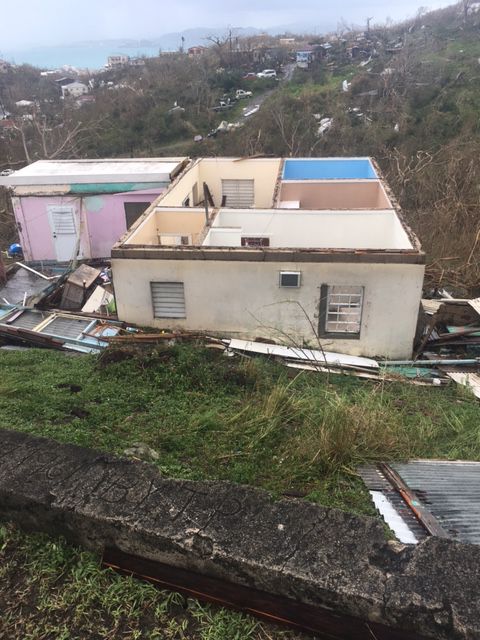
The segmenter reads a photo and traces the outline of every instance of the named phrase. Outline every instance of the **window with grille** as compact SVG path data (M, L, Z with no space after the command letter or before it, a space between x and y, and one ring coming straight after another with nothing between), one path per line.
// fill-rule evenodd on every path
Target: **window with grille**
M184 282L150 282L151 290L153 313L155 318L186 318L184 287Z
M320 312L320 335L332 335L336 334L342 337L359 337L360 335L364 294L364 287L360 286L332 285L322 285L321 289Z

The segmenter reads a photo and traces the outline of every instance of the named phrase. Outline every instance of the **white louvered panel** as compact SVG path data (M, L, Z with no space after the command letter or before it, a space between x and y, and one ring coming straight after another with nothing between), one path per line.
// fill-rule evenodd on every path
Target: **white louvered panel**
M67 207L63 208L52 208L51 213L54 231L57 234L76 234L76 229L74 215L74 211L72 207Z
M254 180L245 179L243 180L232 180L226 179L222 181L222 197L226 197L226 207L237 208L251 208L254 204Z
M183 282L151 282L151 290L153 310L155 318L186 318L185 304L184 287Z

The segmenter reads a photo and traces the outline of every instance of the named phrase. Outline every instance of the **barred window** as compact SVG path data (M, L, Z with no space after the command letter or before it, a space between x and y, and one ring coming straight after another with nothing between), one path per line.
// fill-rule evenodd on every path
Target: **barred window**
M321 289L321 318L322 322L321 333L326 334L345 334L346 337L359 337L361 326L364 292L364 287L360 286L332 285L323 285Z

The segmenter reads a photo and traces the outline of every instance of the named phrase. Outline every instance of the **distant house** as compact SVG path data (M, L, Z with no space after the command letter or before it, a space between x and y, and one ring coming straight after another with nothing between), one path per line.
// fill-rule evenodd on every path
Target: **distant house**
M189 48L187 52L190 57L197 57L203 54L207 51L207 47L201 46L194 46Z
M21 108L28 108L33 107L35 103L33 101L25 100L20 100L15 103L16 107Z
M286 339L297 344L317 344L318 336L332 351L354 355L378 356L385 355L401 359L411 357L422 289L425 257L414 234L410 231L377 168L369 158L282 159L278 158L214 158L196 159L111 250L118 316L124 321L163 329L213 332L226 337Z
M55 81L56 84L61 87L70 84L74 83L76 81L74 78L65 76L57 79Z
M154 159L145 158L122 160L82 160L38 161L6 177L0 177L0 185L10 187L15 217L25 258L28 262L67 262L77 255L81 258L89 259L109 257L113 245L133 223L165 189L184 164L184 158L170 158Z
M135 57L130 59L128 63L130 65L128 66L141 67L145 66L145 59L141 57Z
M77 98L88 93L90 88L85 84L80 82L74 82L62 86L62 97L65 98L70 97Z
M296 41L297 40L293 37L283 37L285 38L280 38L279 41L280 46L286 47L290 47L295 45Z
M110 67L116 67L126 65L129 63L130 59L131 58L127 55L121 54L117 55L114 55L108 56L107 62L107 66Z

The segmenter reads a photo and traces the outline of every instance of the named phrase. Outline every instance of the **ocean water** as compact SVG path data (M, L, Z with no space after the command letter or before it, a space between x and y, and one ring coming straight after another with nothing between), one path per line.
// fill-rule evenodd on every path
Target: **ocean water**
M0 57L12 63L19 64L26 63L44 69L56 69L66 65L82 69L98 70L106 66L108 55L126 54L131 57L146 56L150 57L158 55L159 50L158 46L132 45L119 46L110 42L95 42L90 43L61 46L45 46L28 49L16 50L4 50L0 51Z

